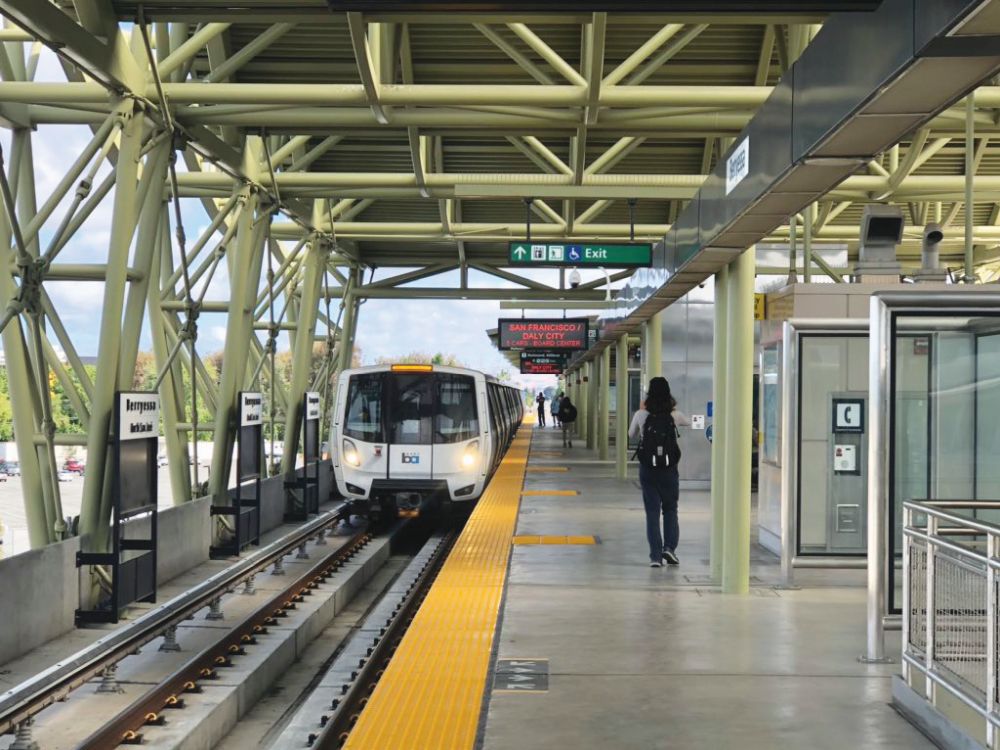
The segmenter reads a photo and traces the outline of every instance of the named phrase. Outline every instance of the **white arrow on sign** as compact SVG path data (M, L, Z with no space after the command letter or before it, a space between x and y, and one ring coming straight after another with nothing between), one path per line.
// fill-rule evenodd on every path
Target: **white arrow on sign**
M536 688L534 683L529 684L510 684L506 686L506 689L516 690L519 689L531 690Z
M522 682L527 681L534 682L534 679L531 677L526 677L519 674L515 674L508 677L508 681L513 681Z
M511 660L507 663L512 667L529 667L538 666L538 662L532 661L523 661Z
M527 253L526 249L522 246L516 246L514 250L514 254L517 260L522 260Z
M509 671L519 674L532 674L536 673L534 669L529 668L517 667L513 667Z

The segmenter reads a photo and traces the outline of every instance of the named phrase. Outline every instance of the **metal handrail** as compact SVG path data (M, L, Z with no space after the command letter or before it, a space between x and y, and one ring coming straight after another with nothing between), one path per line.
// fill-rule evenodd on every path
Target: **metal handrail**
M345 517L347 513L347 504L341 504L256 552L134 620L0 695L0 734L5 733L97 675L105 668L117 663L229 590L234 588L302 544L322 530Z
M997 619L998 611L997 582L1000 578L1000 524L966 517L952 511L956 509L1000 509L997 501L926 500L903 502L903 585L902 652L903 675L907 684L936 708L938 689L944 689L984 719L988 747L993 747L1000 721L998 714L997 657L998 646ZM982 642L973 641L971 656L984 661L986 671L983 685L965 682L968 677L959 673L951 674L955 658L970 658L968 654L957 656L949 640L954 628L971 627L986 637ZM982 598L960 587L957 591L965 593L968 602L963 600L959 606L941 604L939 599L942 583L938 578L938 565L945 562L983 580ZM985 537L985 544L964 545L948 540L945 536L955 536L956 532ZM915 579L912 559L915 541L923 548L923 569ZM910 643L914 616L924 618L919 624L923 634L923 644ZM913 670L924 677L922 689L910 679ZM914 515L926 516L926 526L915 526ZM915 610L913 603L915 595L920 603ZM946 618L939 628L938 616ZM946 649L939 655L938 648L942 644Z

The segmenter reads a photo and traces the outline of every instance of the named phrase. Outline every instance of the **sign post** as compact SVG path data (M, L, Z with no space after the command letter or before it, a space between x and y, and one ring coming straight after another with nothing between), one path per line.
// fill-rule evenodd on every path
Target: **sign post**
M555 318L551 319L498 319L499 350L542 350L568 352L587 349L589 344L589 320L585 318Z
M77 567L88 565L103 565L111 568L111 596L92 610L77 609L75 615L77 624L99 622L118 623L120 610L133 602L156 602L158 469L157 464L159 425L159 395L154 392L116 392L113 426L111 552L78 552L76 558ZM148 525L139 522L147 518Z
M542 243L530 240L508 242L508 262L512 265L518 265L542 267L600 267L629 268L650 267L652 263L652 245L647 243Z
M260 507L262 468L263 436L262 411L263 398L260 392L240 392L238 397L239 411L239 428L237 432L237 450L235 495L232 506L212 506L211 515L224 515L233 518L233 534L226 543L212 547L209 554L213 559L237 555L251 544L259 544L260 530ZM245 492L252 487L252 495L245 496Z

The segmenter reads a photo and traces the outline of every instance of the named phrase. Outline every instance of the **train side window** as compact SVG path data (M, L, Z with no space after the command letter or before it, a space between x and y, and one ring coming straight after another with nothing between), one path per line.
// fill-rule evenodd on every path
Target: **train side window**
M346 436L369 442L383 442L382 410L383 376L379 373L352 375L349 381L344 431Z
M434 436L434 443L451 443L474 439L479 434L479 424L476 405L475 383L472 377L457 375L440 374L436 376L437 400L437 410L435 415Z

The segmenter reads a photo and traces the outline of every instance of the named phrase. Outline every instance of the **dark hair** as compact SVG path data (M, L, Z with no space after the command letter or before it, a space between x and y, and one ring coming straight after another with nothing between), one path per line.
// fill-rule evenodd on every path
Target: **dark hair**
M668 381L662 377L655 377L651 379L646 400L646 410L651 413L661 413L668 414L673 410L676 405L676 401L672 396Z
M562 398L562 403L560 404L560 408L565 405L572 405L569 395L564 395Z

